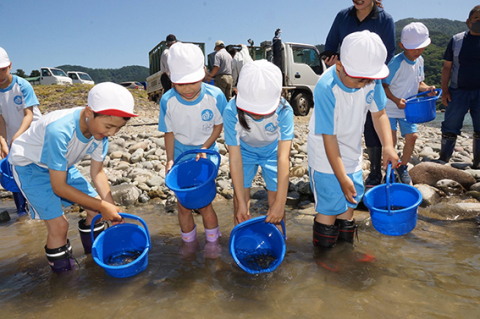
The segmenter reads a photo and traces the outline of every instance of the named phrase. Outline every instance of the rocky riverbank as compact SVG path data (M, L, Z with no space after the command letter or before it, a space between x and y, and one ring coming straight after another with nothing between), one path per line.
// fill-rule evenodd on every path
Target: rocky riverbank
M158 104L147 101L145 91L133 90L136 103L136 112L141 116L132 119L116 136L110 138L109 149L104 166L116 202L123 206L130 206L154 201L162 205L172 213L175 209L175 196L165 185L165 167L166 159L164 134L157 130L159 109ZM458 215L472 217L480 215L480 170L469 169L472 162L472 132L467 132L458 137L456 148L450 164L444 165L428 162L439 157L441 137L439 129L419 125L419 134L414 153L409 165L410 173L414 185L423 195L422 207L429 207L429 211L438 206L438 214L443 219L453 218ZM313 207L313 198L309 184L307 158L307 149L308 117L295 117L295 136L291 153L290 186L287 204L293 209L308 210ZM59 94L58 101L52 100L48 93L38 94L44 113L54 109L77 106L85 103L88 89L80 90L77 85L75 90L66 88L56 88L55 92ZM228 164L228 150L222 134L217 141L221 158L219 173L216 181L217 189L217 199L232 199L233 193ZM258 174L253 183L251 194L253 199L266 203L266 193L262 177ZM86 158L76 165L85 176L89 176L90 160ZM364 174L368 175L370 163L366 154L364 154ZM252 210L266 210L264 205L253 205ZM398 148L403 150L403 139L399 137Z

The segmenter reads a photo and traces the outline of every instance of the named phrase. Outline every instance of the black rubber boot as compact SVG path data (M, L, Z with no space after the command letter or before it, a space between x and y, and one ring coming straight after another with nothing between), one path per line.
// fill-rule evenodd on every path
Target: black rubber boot
M455 147L457 136L457 135L453 133L448 132L442 134L441 148L439 160L448 163L453 153Z
M85 225L86 220L85 219L81 219L78 223L78 228L80 235L81 241L84 248L85 253L87 254L91 253L91 251L93 243L91 239L91 225ZM106 229L106 225L108 225L103 221L99 221L101 222L97 222L94 226L94 239L103 231Z
M339 234L339 230L337 225L327 225L319 223L314 220L313 231L313 240L314 246L326 248L330 248L334 247L337 241Z
M74 267L74 258L72 254L72 248L68 239L67 240L67 244L58 248L50 249L45 246L45 250L48 261L51 267L54 272L59 273L66 271L72 270Z
M358 225L355 224L355 219L351 220L337 219L336 218L335 225L338 226L339 232L338 240L348 242L353 244L355 236L356 234L357 236L357 241L358 239L358 232L357 234Z
M382 147L368 147L367 150L370 162L370 173L365 182L365 187L372 187L381 184L382 180L382 173L381 169L382 165L381 159L382 153Z
M480 169L480 132L474 132L473 139L473 150L474 158L473 162L472 169Z

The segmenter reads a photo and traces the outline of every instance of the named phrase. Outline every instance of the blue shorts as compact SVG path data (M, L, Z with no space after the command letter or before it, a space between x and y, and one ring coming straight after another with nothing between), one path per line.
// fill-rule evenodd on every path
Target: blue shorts
M397 131L397 121L400 128L400 131L403 138L406 134L417 133L417 124L408 122L405 118L389 118L391 129Z
M277 155L278 143L273 143L264 147L256 148L252 147L241 141L240 145L243 165L244 183L244 188L249 188L252 186L252 182L258 170L259 165L261 168L261 172L266 184L267 191L277 192Z
M183 153L190 150L199 149L203 146L201 145L199 146L185 145L175 140L174 149L174 160L175 160ZM216 142L212 144L212 146L208 149L218 152L218 146ZM217 159L217 157L212 155L207 155L207 157L216 163ZM182 161L196 156L196 154L191 154L193 155L187 155L182 158Z
M480 89L474 90L455 89L449 88L451 96L451 101L449 102L445 113L444 120L441 125L441 129L442 133L453 133L457 135L461 135L461 130L463 126L463 122L466 114L470 111L470 115L472 119L473 127L474 132L480 132Z
M31 217L34 219L48 220L56 218L64 214L62 207L67 207L73 204L73 202L60 197L54 193L51 184L49 170L41 167L35 164L31 164L26 166L12 166L13 174L21 192L26 199L30 207ZM85 177L73 166L67 170L67 184L75 188L92 197L98 196L98 194Z
M355 204L347 201L337 177L333 174L322 173L309 168L310 184L314 194L315 200L315 211L323 215L327 215L331 216L335 215L339 215L346 212L349 207L356 209L358 204ZM363 196L364 191L363 176L363 171L360 170L352 174L346 174L354 183L357 194L355 200L359 203Z

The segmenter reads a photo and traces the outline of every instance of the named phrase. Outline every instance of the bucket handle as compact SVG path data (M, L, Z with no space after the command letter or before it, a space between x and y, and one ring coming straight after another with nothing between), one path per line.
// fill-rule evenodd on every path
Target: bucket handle
M388 215L392 216L391 209L391 205L390 190L390 186L394 183L395 179L395 176L394 171L392 168L392 164L390 161L387 168L386 181L386 194Z
M286 230L285 225L283 220L281 221L281 225L282 227L284 240L286 241ZM261 216L260 218L259 216L257 222L265 222L267 216ZM245 223L243 226L242 223L237 226L238 228L247 227L251 225L252 224Z
M208 154L217 156L218 160L216 164L217 170L218 171L220 164L220 159L221 161L220 155L218 152L208 149L192 149L194 150L189 150L182 153L175 161L173 165L176 165L180 160L180 159L189 154L206 153Z
M140 222L143 226L146 232L147 236L147 248L150 248L151 244L150 240L150 236L147 225L146 224L143 219L134 215L126 213L119 213L119 215L123 218L128 218L136 220ZM97 214L92 220L91 225L91 234L92 244L94 241L94 227L95 221L101 218L101 214Z
M420 97L420 96L428 94L428 93L432 91L425 91L420 93L419 93L410 97L406 99L407 101L414 98ZM441 97L442 93L442 91L439 87L439 89L435 89L434 92L439 93L436 97L437 99Z

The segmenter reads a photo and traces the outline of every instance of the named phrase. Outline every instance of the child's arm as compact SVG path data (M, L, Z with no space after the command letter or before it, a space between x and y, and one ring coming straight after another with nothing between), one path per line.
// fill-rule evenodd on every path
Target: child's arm
M111 192L110 186L108 182L108 179L103 168L103 162L99 162L91 159L90 175L93 183L101 199L115 205Z
M267 217L265 221L276 224L280 223L285 216L285 207L287 196L289 184L290 158L290 153L292 142L292 140L283 140L278 142L277 157L277 190L275 200L269 209L267 213Z
M211 136L207 139L207 141L202 145L201 149L208 149L214 144L221 132L223 128L223 124L219 124L214 126ZM196 159L197 160L201 157L206 158L206 154L204 153L198 153Z
M33 119L33 106L29 107L24 109L24 116L21 124L19 128L15 134L12 138L11 143L19 136L28 129Z
M164 136L166 154L167 156L167 162L165 168L165 173L169 173L168 172L172 167L174 163L174 150L175 140L173 132L166 132Z
M430 96L434 96L437 94L434 91L436 87L434 86L429 86L424 82L423 81L419 83L419 91L422 92L429 91L431 92L426 95Z
M336 135L330 135L322 134L324 142L326 154L333 171L341 186L343 192L347 200L352 203L357 203L354 197L358 196L353 182L347 175L343 163L340 152Z
M229 153L230 172L233 185L235 191L234 192L237 204L237 210L234 214L235 224L241 223L249 219L250 217L245 196L245 192L243 174L243 163L242 159L240 146L232 146L228 145Z
M389 88L389 85L386 83L382 83L382 85L386 94L387 98L391 100L396 104L398 108L403 109L404 109L406 104L406 100L402 98L398 98L395 96L393 94Z
M50 169L49 171L52 188L55 194L70 201L77 203L82 206L95 211L99 211L104 219L108 221L121 221L122 219L118 213L120 209L107 201L92 197L71 186L67 182L67 171L59 171Z
M6 124L2 114L0 114L0 141L1 153L1 157L4 158L8 155L9 151L9 148L6 139Z
M373 123L376 131L383 147L383 153L382 151L383 159L383 165L385 169L390 161L393 167L396 167L398 159L399 159L397 154L393 145L391 129L388 117L384 108L380 111L376 112L371 112Z

